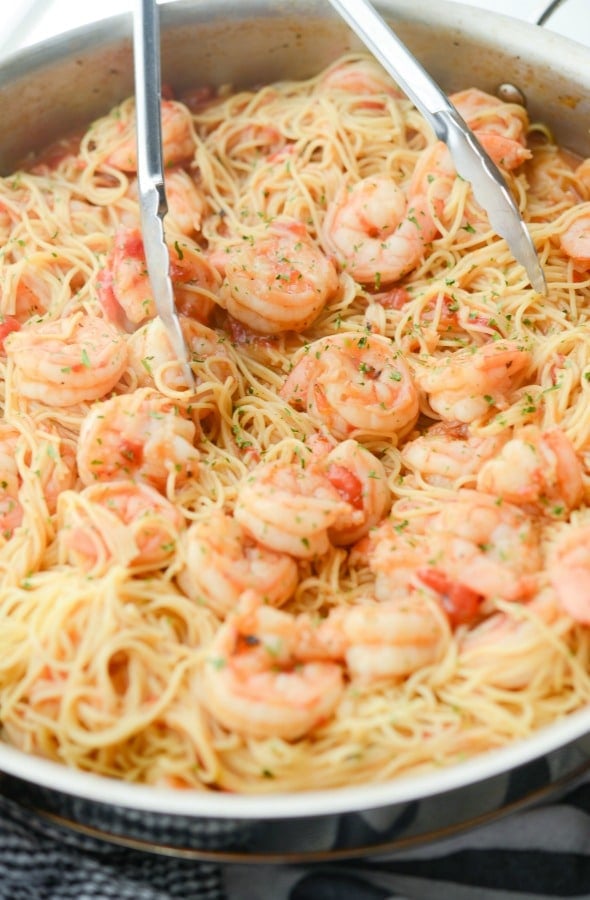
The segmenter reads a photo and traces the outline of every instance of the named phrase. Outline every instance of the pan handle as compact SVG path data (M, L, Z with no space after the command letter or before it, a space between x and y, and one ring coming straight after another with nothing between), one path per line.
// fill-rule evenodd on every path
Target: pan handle
M550 0L550 2L541 4L540 10L538 10L530 17L529 21L533 24L541 26L545 25L553 14L561 7L566 0Z

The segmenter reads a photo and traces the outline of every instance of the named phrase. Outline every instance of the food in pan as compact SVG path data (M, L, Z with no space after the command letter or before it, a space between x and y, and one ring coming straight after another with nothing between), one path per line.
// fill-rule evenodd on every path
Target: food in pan
M537 245L549 286L547 298L535 292L423 119L369 57L349 54L307 81L272 84L252 90L199 89L162 102L171 275L197 386L189 392L157 316L145 268L138 214L133 100L128 99L78 137L64 139L0 182L1 383L0 718L5 742L82 770L159 786L250 792L292 791L382 780L453 763L521 738L585 705L590 698L590 327L590 167L558 146L543 123L530 123L525 109L470 87L452 99L507 178Z

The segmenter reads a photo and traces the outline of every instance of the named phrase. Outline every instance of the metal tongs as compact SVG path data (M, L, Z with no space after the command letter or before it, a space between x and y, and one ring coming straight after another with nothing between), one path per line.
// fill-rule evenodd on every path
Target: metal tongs
M492 228L505 239L516 260L525 268L531 284L538 293L546 294L547 288L544 274L531 237L502 175L445 94L367 0L330 0L332 5L393 78L428 121L438 138L447 144L458 174L471 183L476 200L486 210Z
M176 309L170 273L170 259L164 233L164 218L168 210L163 171L161 109L160 38L159 19L156 0L136 0L133 22L138 172L138 184L142 233L148 274L158 315L165 327L173 349L181 366L188 388L194 388L195 384L188 351Z

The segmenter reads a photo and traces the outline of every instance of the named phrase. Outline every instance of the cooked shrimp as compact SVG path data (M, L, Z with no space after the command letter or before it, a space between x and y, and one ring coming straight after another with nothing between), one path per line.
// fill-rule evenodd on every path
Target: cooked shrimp
M561 247L565 254L573 260L576 268L580 271L587 272L590 268L590 213L588 204L585 204L580 210L580 214L576 217L561 235L560 238Z
M426 483L439 487L475 486L479 470L486 461L496 456L508 438L502 434L481 437L470 433L467 425L442 422L429 427L421 436L405 443L401 449L401 459L404 466Z
M263 739L269 737L296 740L306 735L331 717L343 693L342 667L333 661L303 661L298 654L297 637L293 616L269 606L261 605L255 593L248 592L243 598L239 609L225 621L216 634L208 650L202 673L199 698L213 719L229 730L246 736Z
M4 342L8 335L15 331L20 331L21 325L17 318L10 316L0 314L0 355L5 355L5 351Z
M326 455L321 464L328 479L342 497L356 510L362 511L362 521L349 527L336 524L328 532L330 540L336 546L349 545L359 540L386 515L391 503L391 494L387 482L387 474L381 461L372 453L356 441L349 439L339 444Z
M199 233L207 205L206 199L189 173L184 169L178 168L166 172L165 178L166 196L168 207L166 219L166 230L176 232L189 236Z
M171 346L167 331L161 319L156 316L128 337L129 364L136 375L138 386L153 386L156 378L161 379L161 383L172 390L182 390L187 387L176 354ZM180 316L180 325L195 368L201 363L209 362L208 371L222 382L229 374L228 357L224 342L216 332L199 322L184 316Z
M164 169L168 169L176 164L190 160L194 156L196 145L192 129L190 111L176 101L162 100L161 108L162 148ZM106 161L108 165L126 172L137 172L137 152L135 126L133 122L132 127L127 128L120 143L108 156Z
M531 151L519 142L503 136L499 134L485 133L480 131L475 133L477 138L484 149L496 165L506 170L511 171L519 167L526 161L532 157Z
M590 626L590 522L582 520L564 525L548 554L548 570L549 578L561 606L574 620Z
M358 106L373 108L381 108L384 100L378 100L375 95L388 96L400 99L403 95L385 72L375 61L368 59L355 59L348 61L341 62L327 70L319 83L322 92L326 87L332 91L341 91L351 94L358 94Z
M526 145L526 132L528 125L528 117L525 108L515 103L507 103L478 89L472 88L450 95L450 99L484 148L496 164L510 170L516 168L532 156Z
M537 521L517 507L501 502L497 498L470 489L461 489L456 494L456 499L447 499L441 507L409 515L405 520L395 519L386 522L372 535L368 555L370 568L376 575L375 592L378 599L385 600L427 590L437 597L453 626L477 619L483 600L497 597L508 600L523 600L535 590L541 563L540 538Z
M115 328L103 319L78 313L57 320L30 324L12 333L4 340L7 357L14 363L16 388L22 396L53 406L64 407L99 399L109 393L117 383L127 366L127 349L124 341Z
M477 349L469 348L458 350L443 358L434 358L416 369L415 376L420 388L426 393L430 407L444 420L469 423L493 411L507 408L512 392L519 386L531 363L532 355L530 351L515 341L501 339L487 344Z
M287 553L296 558L311 559L326 553L330 546L329 530L334 527L348 528L360 525L365 514L346 501L320 468L312 465L288 464L279 461L258 465L239 486L234 515L236 519L250 535L262 545L272 550Z
M437 600L452 627L471 622L478 616L483 596L447 574L439 564L440 556L445 549L440 539L433 538L426 527L423 533L415 533L411 521L407 519L392 518L384 521L370 536L364 549L370 568L375 575L374 589L376 598L383 603L393 600L405 602L418 596L423 598L428 593ZM357 545L353 552L359 554L361 545ZM435 562L439 567L433 569Z
M462 215L459 223L455 222L455 203L447 210L447 202L451 196L458 177L449 149L443 141L438 141L424 148L418 159L407 190L408 196L421 198L421 205L429 211L426 217L432 228L432 239L440 227L464 229L468 240L474 232L489 231L489 221L486 214L471 195L463 199ZM488 135L489 154L496 162L495 155L503 152L505 167L508 160L508 155L514 143L497 135ZM493 138L497 146L490 146ZM524 152L523 148L516 144L520 151ZM508 142L510 146L504 146Z
M469 88L449 95L449 99L457 109L462 117L474 132L480 132L498 134L524 143L528 124L528 116L525 108L519 104L506 102L495 96L476 88Z
M165 173L165 186L168 209L165 221L166 231L182 234L190 237L200 232L203 218L207 207L207 201L191 174L182 168L175 168ZM137 180L133 180L129 186L127 196L135 202L139 201ZM131 213L125 213L125 222L135 227L139 221L139 208Z
M123 480L90 485L79 492L67 491L60 495L58 503L58 538L60 562L66 562L79 567L95 576L106 572L112 563L145 571L162 567L174 554L179 533L185 524L182 514L156 490L148 485Z
M35 516L52 515L56 512L57 499L60 493L73 487L76 480L75 457L73 449L66 441L61 441L53 434L36 431L33 449L29 443L25 418L22 419L23 431L6 423L0 423L0 536L6 540L10 538L17 527L22 523L26 506ZM46 506L46 512L38 508L39 486Z
M273 334L289 330L299 332L307 328L317 317L338 289L338 279L333 265L309 236L303 223L282 217L272 221L263 235L251 241L243 241L228 248L224 262L225 278L220 296L231 316L255 331L267 334Z
M461 671L476 675L477 681L495 688L514 690L525 688L539 676L539 666L546 670L556 670L561 653L556 640L558 636L565 636L572 626L572 621L560 611L559 605L552 589L544 589L528 600L513 607L510 611L496 612L462 634L459 640L458 664ZM552 640L547 641L547 628L551 628ZM477 670L486 670L480 676Z
M138 389L134 393L121 395L94 405L83 420L80 432L77 455L79 476L86 486L98 481L110 481L131 478L146 482L161 491L165 491L168 480L172 479L177 486L187 480L196 471L199 455L195 445L196 427L173 402L147 389Z
M314 424L325 427L335 438L344 439L360 433L399 437L411 430L417 420L419 409L418 391L404 358L389 339L382 336L348 332L320 339L306 346L280 391L280 395L296 408L306 411Z
M457 492L456 499L445 503L439 512L424 523L433 549L423 568L428 572L440 571L453 581L484 597L499 597L509 600L521 599L531 593L536 583L535 577L541 566L538 524L535 520L520 509L494 496L471 490L464 489Z
M562 517L581 503L584 493L581 462L565 433L557 427L543 432L539 427L531 424L518 429L495 457L485 462L478 475L477 486L479 490L498 496L503 500L557 517Z
M206 522L193 522L182 537L179 546L179 555L182 560L182 566L176 576L177 582L186 595L196 602L206 605L222 619L236 609L241 595L250 589L265 603L280 607L289 598L295 589L298 579L297 565L291 556L267 549L251 538L235 519L221 512L217 512L210 516Z
M115 234L113 247L107 259L105 267L100 270L98 278L98 298L109 319L125 330L134 331L138 326L156 315L156 307L147 272L142 235L138 228L119 226ZM213 295L219 284L219 276L197 246L184 239L181 244L177 241L170 247L171 263L170 275L178 312L206 321L215 303Z
M315 657L344 658L348 674L352 679L367 683L385 679L403 678L422 668L436 663L442 655L445 637L450 633L444 615L435 604L415 594L403 600L392 600L379 603L362 602L350 607L336 607L319 624L311 622L305 629L302 616L297 620L300 653L311 652Z
M436 228L424 196L418 193L410 194L408 200L403 190L391 179L383 176L370 176L351 186L344 185L328 207L323 227L324 238L328 247L335 255L342 267L358 282L380 285L395 281L419 264L426 245L436 236Z

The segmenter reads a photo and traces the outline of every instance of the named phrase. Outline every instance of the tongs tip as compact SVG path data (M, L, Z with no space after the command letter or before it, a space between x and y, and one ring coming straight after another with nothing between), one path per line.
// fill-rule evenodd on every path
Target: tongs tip
M548 290L547 282L543 271L539 264L539 267L535 267L534 271L528 273L533 289L540 295L547 296Z

